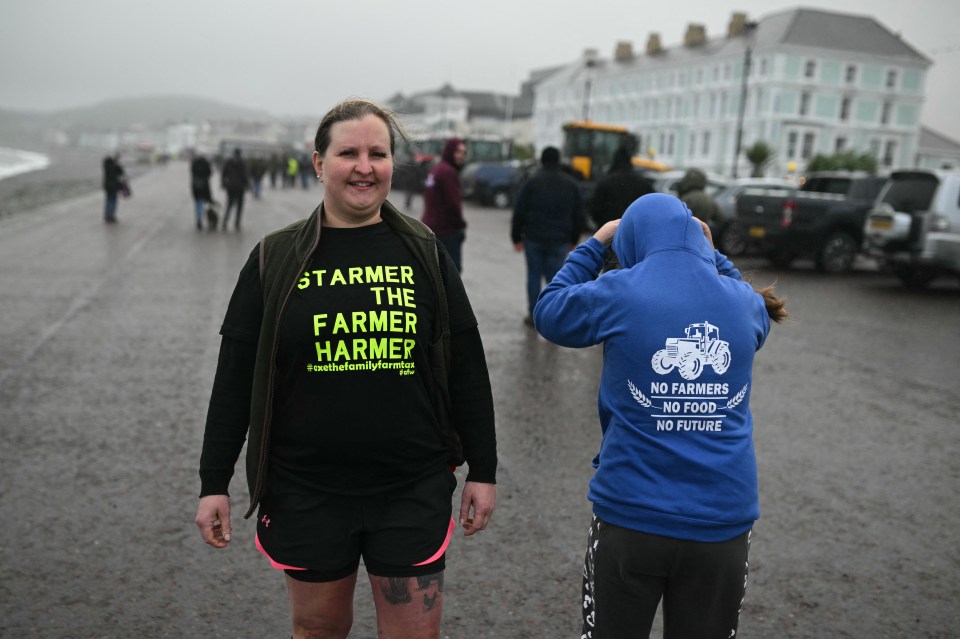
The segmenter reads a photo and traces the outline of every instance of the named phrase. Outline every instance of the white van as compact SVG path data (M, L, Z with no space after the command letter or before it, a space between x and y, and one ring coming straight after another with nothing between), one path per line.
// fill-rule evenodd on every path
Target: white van
M940 275L960 275L960 171L906 170L893 172L888 182L879 195L874 207L866 216L864 228L864 250L894 272L910 288L921 288Z

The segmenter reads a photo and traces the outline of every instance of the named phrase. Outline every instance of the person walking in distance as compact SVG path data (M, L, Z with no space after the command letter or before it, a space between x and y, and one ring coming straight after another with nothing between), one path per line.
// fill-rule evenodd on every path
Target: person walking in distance
M655 192L632 202L621 219L609 222L573 251L558 274L544 290L534 312L535 326L544 337L559 345L576 348L604 344L598 403L602 439L587 494L594 512L584 564L582 637L589 639L623 639L648 636L657 609L662 602L664 639L735 637L746 586L748 552L752 528L759 515L758 484L750 403L754 357L769 333L771 322L785 319L784 301L767 288L756 292L727 258L713 248L710 230L676 197ZM601 273L609 246L618 257L620 268Z
M190 165L191 181L191 190L195 205L195 217L197 230L202 230L207 207L212 203L212 197L210 186L210 179L212 172L210 163L203 154L197 153L192 160Z
M125 173L119 159L119 154L105 156L102 163L102 187L105 193L104 221L109 224L117 223L116 213L118 201L118 194L128 189Z
M642 196L655 191L652 182L633 167L630 150L625 147L619 147L615 153L609 170L598 182L590 199L590 217L596 229L609 221L620 218L629 205Z
M234 467L246 439L249 503L245 517L256 511L256 546L276 569L283 570L291 603L293 638L344 638L350 633L359 561L364 561L376 608L378 637L439 638L444 594L445 551L456 528L451 501L458 480L451 467L467 462L468 469L457 515L466 537L486 529L495 506L497 457L492 393L478 326L458 272L434 234L419 221L401 214L386 200L391 188L395 139L403 131L395 114L367 100L346 100L320 119L311 166L324 186L321 204L305 219L267 235L251 253L240 275L221 328L222 344L208 412L200 462L201 496L195 520L204 541L215 548L227 548L234 533L228 489Z
M525 252L527 275L527 314L524 321L531 327L533 310L542 287L551 281L561 267L566 256L578 243L584 226L580 191L576 182L560 170L560 152L556 147L548 146L541 152L541 169L521 186L516 197L511 224L511 239L517 252Z
M463 168L466 157L466 145L461 138L450 138L446 142L442 152L440 162L430 170L425 181L423 194L424 204L423 223L433 230L439 240L446 248L458 270L462 273L462 245L465 240L466 222L464 218L459 177L459 172Z
M221 184L227 195L227 204L224 212L223 229L228 230L231 213L235 208L236 213L235 222L235 229L240 231L244 197L249 184L249 178L246 164L242 157L242 151L238 148L233 151L232 157L225 162L221 172Z
M714 200L706 191L708 180L707 176L701 169L692 168L687 170L676 186L677 197L682 200L695 217L707 223L713 230L717 229L724 218L721 210Z

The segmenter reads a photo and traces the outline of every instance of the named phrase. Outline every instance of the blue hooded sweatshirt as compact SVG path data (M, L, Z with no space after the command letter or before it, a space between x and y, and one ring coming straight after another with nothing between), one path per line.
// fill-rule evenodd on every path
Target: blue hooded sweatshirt
M592 237L571 253L562 269L541 294L533 314L537 329L546 339L566 347L585 347L603 343L604 361L598 400L602 440L588 494L598 518L621 527L674 538L708 542L728 540L750 529L759 516L757 471L752 437L753 423L749 408L753 359L769 332L770 322L762 299L724 256L711 248L700 226L683 203L671 195L655 193L638 198L625 212L611 243L622 268L599 275L604 262L605 246Z

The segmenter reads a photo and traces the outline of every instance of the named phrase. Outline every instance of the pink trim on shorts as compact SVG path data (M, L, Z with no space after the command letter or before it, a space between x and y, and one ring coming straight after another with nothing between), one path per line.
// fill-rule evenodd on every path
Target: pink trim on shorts
M259 535L255 534L255 543L256 547L270 562L273 568L280 570L307 570L307 568L288 566L277 562L272 558L268 554L263 547L259 539Z
M443 543L437 552L427 560L413 565L416 566L420 566L429 564L438 560L445 552L449 544L456 526L455 520L451 517L446 537Z

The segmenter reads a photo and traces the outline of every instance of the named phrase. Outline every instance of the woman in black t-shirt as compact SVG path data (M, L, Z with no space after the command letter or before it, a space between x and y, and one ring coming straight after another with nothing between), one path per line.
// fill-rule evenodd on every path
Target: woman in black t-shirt
M401 215L385 200L391 186L397 120L392 113L367 100L350 100L336 106L320 121L312 165L325 188L322 203L306 220L267 237L252 253L240 275L221 330L223 338L201 453L201 496L196 521L205 542L219 549L229 545L232 530L227 487L248 434L247 472L251 495L249 515L258 506L256 545L274 567L285 570L296 638L323 627L330 636L347 637L352 621L352 604L359 560L363 559L372 587L379 625L391 636L438 636L443 598L444 554L455 526L450 499L456 484L448 461L465 459L469 467L458 514L466 536L486 528L495 504L496 455L492 395L477 324L457 270L435 238L418 222ZM444 376L434 354L444 329L449 328L449 368ZM450 443L451 426L461 447Z

